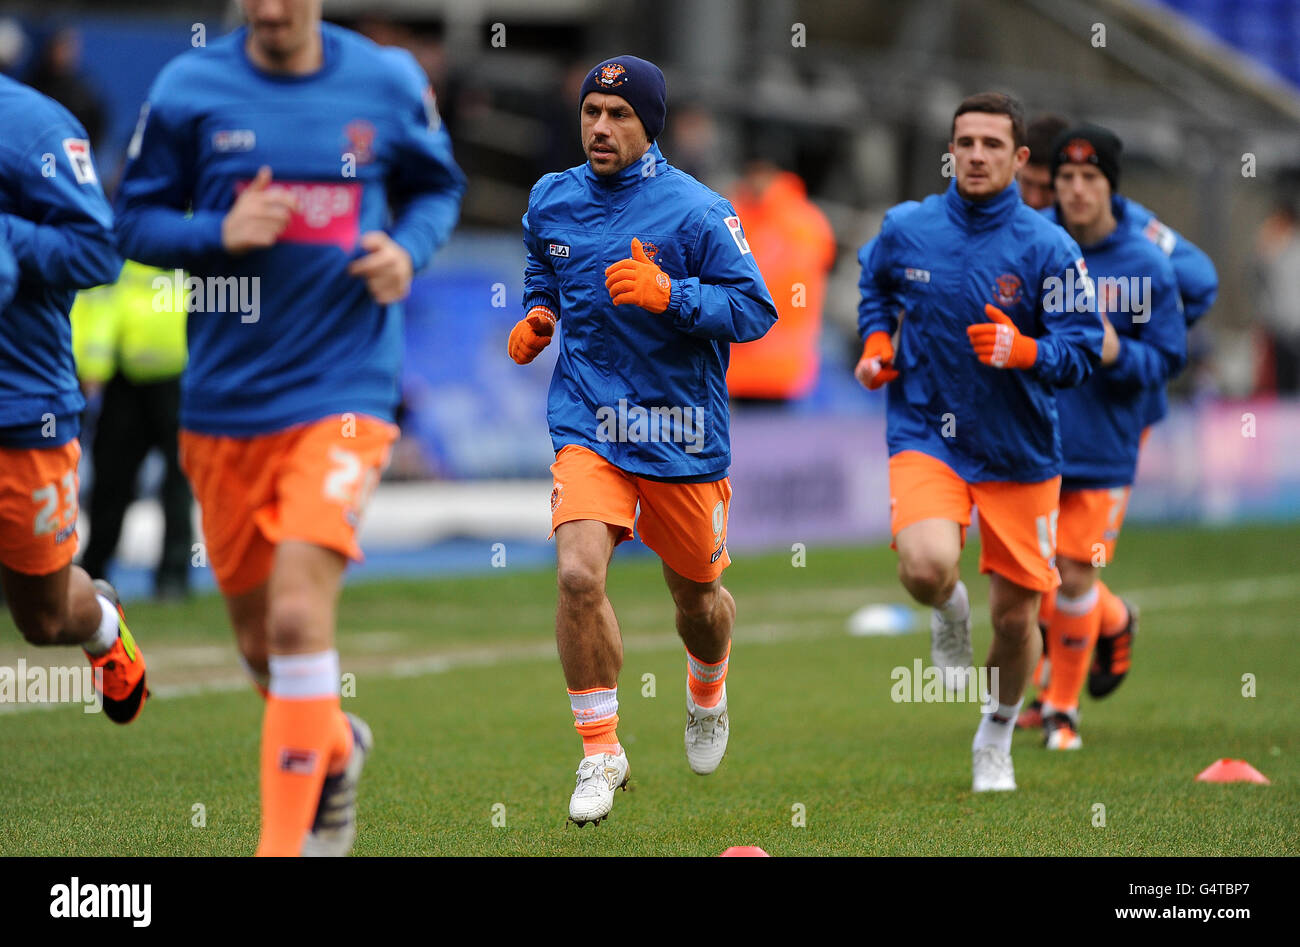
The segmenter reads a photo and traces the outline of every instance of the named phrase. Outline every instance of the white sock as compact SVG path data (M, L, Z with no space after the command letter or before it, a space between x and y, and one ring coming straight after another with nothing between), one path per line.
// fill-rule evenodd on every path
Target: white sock
M967 589L962 581L958 580L948 601L936 609L945 621L963 621L969 617L970 611Z
M270 655L268 661L270 673L269 691L272 696L283 698L317 698L337 696L340 690L339 656L335 649L316 653L291 655Z
M972 745L972 752L989 745L994 745L1006 752L1010 752L1015 723L1023 703L1023 698L1013 705L999 704L996 711L992 713L984 713L975 735Z
M82 643L81 647L91 656L98 657L107 653L113 646L119 636L119 613L113 603L104 596L97 593L96 598L101 608L101 615L99 627L91 637Z

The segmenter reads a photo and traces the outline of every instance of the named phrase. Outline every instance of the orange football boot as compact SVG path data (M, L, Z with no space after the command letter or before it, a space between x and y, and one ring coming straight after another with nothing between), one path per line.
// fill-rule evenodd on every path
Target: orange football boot
M127 626L123 609L115 589L104 580L95 580L93 584L97 592L112 602L118 611L119 638L109 651L99 657L88 655L91 667L103 673L96 675L96 689L101 695L105 714L115 723L124 724L132 722L140 713L149 694L146 684L146 666L143 656Z

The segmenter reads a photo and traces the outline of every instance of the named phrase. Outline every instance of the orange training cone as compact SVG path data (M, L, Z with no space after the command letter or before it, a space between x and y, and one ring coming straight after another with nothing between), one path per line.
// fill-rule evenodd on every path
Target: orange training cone
M762 849L755 846L733 846L725 850L719 857L771 857Z
M1246 761L1224 758L1215 762L1196 776L1197 781L1222 783L1237 782L1249 782L1261 784L1270 784L1270 781Z

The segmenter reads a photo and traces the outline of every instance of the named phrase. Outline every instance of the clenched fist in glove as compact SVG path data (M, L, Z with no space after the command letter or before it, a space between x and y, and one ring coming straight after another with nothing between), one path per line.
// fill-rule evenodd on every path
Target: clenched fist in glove
M1037 340L1020 333L1011 319L998 308L988 303L984 308L985 314L994 321L967 326L967 334L976 355L983 364L998 368L1027 369L1035 363L1037 355Z
M876 390L899 376L899 372L891 366L894 355L890 334L884 331L877 331L867 337L861 358L855 369L855 378L869 390Z
M631 245L632 256L613 264L605 270L606 286L615 305L632 304L655 313L665 312L670 304L671 280L646 254L638 238L633 238Z
M518 364L528 364L551 342L557 318L550 309L544 306L533 306L525 317L515 325L509 337L508 350L510 357Z

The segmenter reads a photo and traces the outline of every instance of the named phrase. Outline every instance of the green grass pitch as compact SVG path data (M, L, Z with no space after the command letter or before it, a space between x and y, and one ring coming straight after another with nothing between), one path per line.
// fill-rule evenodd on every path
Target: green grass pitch
M740 610L729 682L732 734L728 757L712 777L693 776L683 758L684 661L656 560L615 557L609 591L626 636L619 733L630 757L633 791L618 794L610 820L581 829L564 824L579 753L553 641L554 573L501 569L478 577L361 585L345 590L340 616L340 651L356 692L343 703L371 723L378 744L361 787L359 855L714 855L731 845L759 845L773 855L1293 855L1300 851L1300 670L1300 526L1223 529L1128 529L1106 579L1143 608L1134 670L1121 688L1102 702L1083 697L1082 751L1048 755L1035 733L1017 733L1014 752L1019 792L973 796L968 748L978 716L973 705L893 703L890 671L929 654L924 614L914 635L850 638L845 618L861 604L904 600L888 548L808 548L803 568L784 555L738 558L726 577ZM73 707L0 713L0 855L247 855L255 848L258 818L257 765L261 702L241 678L221 603L208 596L182 605L136 605L127 614L147 657L157 694L137 723L123 729ZM1200 784L1192 777L1219 757L1245 758L1272 779L1271 786ZM5 619L0 665L72 663L77 652L27 648ZM962 561L974 601L977 659L989 643L986 592L973 543ZM1255 697L1242 696L1245 674L1255 675Z

